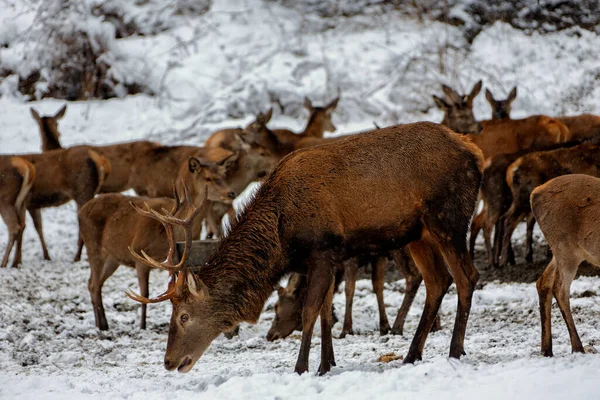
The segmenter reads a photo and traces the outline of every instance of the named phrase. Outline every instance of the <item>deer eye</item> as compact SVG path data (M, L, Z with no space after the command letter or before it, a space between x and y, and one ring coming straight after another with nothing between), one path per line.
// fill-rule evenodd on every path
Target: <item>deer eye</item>
M181 324L185 324L189 319L189 315L187 314L182 314L180 317L180 322Z

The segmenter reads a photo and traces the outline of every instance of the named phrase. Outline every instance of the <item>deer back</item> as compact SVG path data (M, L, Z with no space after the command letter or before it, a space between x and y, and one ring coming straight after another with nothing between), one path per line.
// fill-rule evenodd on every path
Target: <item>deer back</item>
M571 135L571 139L576 140L581 140L600 136L600 116L589 114L582 114L582 115L566 117L557 117L556 119L566 125Z

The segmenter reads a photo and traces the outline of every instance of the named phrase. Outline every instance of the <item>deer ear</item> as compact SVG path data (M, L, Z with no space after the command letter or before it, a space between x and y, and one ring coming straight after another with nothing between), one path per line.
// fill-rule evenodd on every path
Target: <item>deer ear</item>
M67 105L66 104L55 114L54 118L57 119L61 119L63 118L65 114L67 109Z
M482 88L482 82L481 80L476 83L468 96L468 100L467 100L469 104L472 104L473 101L476 96L478 95Z
M40 122L41 120L41 118L36 110L32 107L31 106L30 111L32 116L36 121Z
M330 103L326 106L327 109L332 111L337 107L340 97L338 96Z
M448 86L444 84L442 84L442 89L448 100L450 100L452 103L457 104L461 103L462 99L462 98L455 90Z
M264 124L266 124L271 120L273 112L273 108L270 108L268 112L264 115Z
M204 299L208 294L208 289L204 283L199 279L196 278L195 274L188 272L186 282L187 280L187 287L190 294L198 299Z
M490 90L486 88L485 93L485 97L488 102L493 106L495 100Z
M447 103L442 99L434 95L432 97L437 107L442 110L446 111L451 108L449 104Z
M308 111L312 111L313 110L313 106L312 103L308 97L305 97L304 100L304 106Z
M239 152L234 152L220 161L215 164L218 166L224 166L228 168L237 160L240 153Z
M511 91L506 101L509 102L510 102L514 101L517 95L517 88L515 85Z
M193 173L194 173L198 171L202 168L206 167L198 158L194 157L190 157L190 158L188 162L189 171Z

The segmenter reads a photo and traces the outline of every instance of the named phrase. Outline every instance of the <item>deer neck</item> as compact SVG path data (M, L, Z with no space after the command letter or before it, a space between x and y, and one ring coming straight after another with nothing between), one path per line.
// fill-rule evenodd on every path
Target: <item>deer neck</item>
M277 207L272 205L255 208L256 201L249 205L246 211L240 218L229 235L222 242L217 252L206 265L198 271L198 276L208 288L209 293L217 308L227 319L235 323L243 321L253 323L257 321L266 301L272 292L275 284L280 280L284 273L284 263L280 262L282 251L278 232L279 214Z
M304 136L317 137L322 138L324 133L324 127L323 118L319 118L318 112L312 112L307 123L306 127L302 133Z

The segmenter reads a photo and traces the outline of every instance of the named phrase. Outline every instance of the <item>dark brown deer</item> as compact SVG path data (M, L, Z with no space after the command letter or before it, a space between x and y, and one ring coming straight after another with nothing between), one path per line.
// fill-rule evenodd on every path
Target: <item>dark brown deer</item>
M315 322L320 313L322 338L320 374L327 373L335 363L331 336L333 283L336 268L344 258L372 254L383 254L407 245L426 285L426 299L423 314L405 361L411 363L422 358L423 347L442 300L454 277L458 295L457 315L450 350L450 357L459 358L464 352L464 340L473 291L479 275L468 254L466 235L475 206L482 174L482 153L465 138L437 124L423 122L395 126L360 135L354 135L334 143L297 151L282 160L267 178L209 262L195 271L179 268L166 261L162 266L174 273L167 293L152 299L131 295L141 302L172 301L173 309L164 364L167 369L188 372L220 333L230 331L242 321L255 323L275 285L287 272L307 273L308 289L303 309L303 328L301 348L295 370L299 373L307 372L311 338ZM190 228L190 221L164 217L168 221Z
M447 97L446 100L433 96L436 105L444 111L444 119L442 123L457 132L465 134L481 149L486 160L498 154L509 154L530 148L546 146L571 140L568 128L562 123L556 119L541 115L533 116L522 119L511 119L476 121L473 114L472 105L474 99L481 89L482 84L480 80L474 87L469 95L461 95L448 86L443 85L443 90Z
M54 150L39 154L24 154L18 156L35 165L36 177L31 190L31 196L27 204L27 208L32 218L41 242L44 259L51 260L43 237L41 209L60 206L71 200L76 202L78 210L88 201L96 195L111 170L110 162L104 157L92 150L84 147ZM79 249L82 245L80 238Z
M170 235L174 235L175 240L182 240L183 236L179 229L171 232L168 226L166 231L157 220L145 217L154 215L151 210L159 211L163 209L171 210L176 217L187 215L192 210L197 208L202 210L192 224L192 234L194 238L199 238L206 209L206 199L225 202L230 202L228 195L231 190L228 186L224 185L215 165L203 165L200 160L192 157L179 174L179 183L183 180L184 184L174 191L176 199L135 197L118 194L110 194L100 195L86 204L79 213L79 222L82 236L87 249L91 272L88 288L90 292L97 328L105 331L108 327L102 300L102 288L104 283L116 270L122 264L136 269L142 295L149 296L149 276L150 268L131 253L128 248L143 252L152 257L163 259L167 254L171 255L167 239ZM142 304L141 329L146 329L146 305Z
M510 115L512 103L516 98L517 94L517 87L513 87L508 96L505 100L496 100L490 90L486 89L485 95L486 99L490 105L492 110L492 115L491 119L494 120L510 119Z
M373 265L372 275L373 289L377 296L380 319L380 334L384 335L388 333L402 335L406 317L423 278L405 250L391 252L396 264L405 278L406 282L405 296L397 314L395 321L391 329L388 321L383 300L383 288L385 269L387 262L387 258L380 258L372 261ZM302 312L307 290L307 281L304 275L297 273L292 273L287 286L278 288L278 299L275 305L275 317L266 338L270 341L286 338L296 330L302 331ZM346 306L343 327L339 338L343 338L349 334L353 334L352 313L353 300L359 265L356 258L344 262L344 268L343 276L345 283ZM438 317L432 331L440 329ZM338 282L337 277L339 273L336 277L336 292Z
M530 216L531 208L529 199L532 192L535 188L551 179L562 175L575 174L584 174L592 176L600 176L600 147L597 143L599 139L593 139L580 145L549 151L536 152L528 154L519 158L508 167L506 178L512 194L512 202L510 207L502 217L503 228L502 249L500 260L500 266L506 266L508 257L508 249L514 229L522 219ZM527 242L529 257L532 260L532 244ZM531 218L528 223L534 224L535 219Z
M600 221L600 179L586 175L574 174L555 178L533 190L531 197L531 208L553 253L552 259L537 282L542 329L541 340L541 351L546 356L552 356L551 313L552 298L555 297L568 329L573 352L584 353L584 348L576 329L570 306L570 287L582 262L587 261L596 266L600 266L600 237L598 229Z
M106 178L100 190L101 193L105 193L122 192L131 188L130 181L130 175L138 154L142 154L161 145L157 143L148 141L135 141L101 146L82 145L72 147L83 147L91 149L108 159L111 165L111 173ZM36 110L31 108L31 114L37 122L39 126L43 152L62 148L60 141L60 133L58 129L58 121L66 114L67 106L65 105L53 116L46 116L40 117ZM75 261L79 261L78 257Z
M16 246L15 255L13 259L12 267L18 267L21 263L21 259L22 237L26 222L26 218L25 214L30 195L30 191L35 180L35 169L34 165L21 157L11 156L0 156L0 215L7 226L9 235L7 247L0 267L4 268L7 266L12 248L16 242Z

